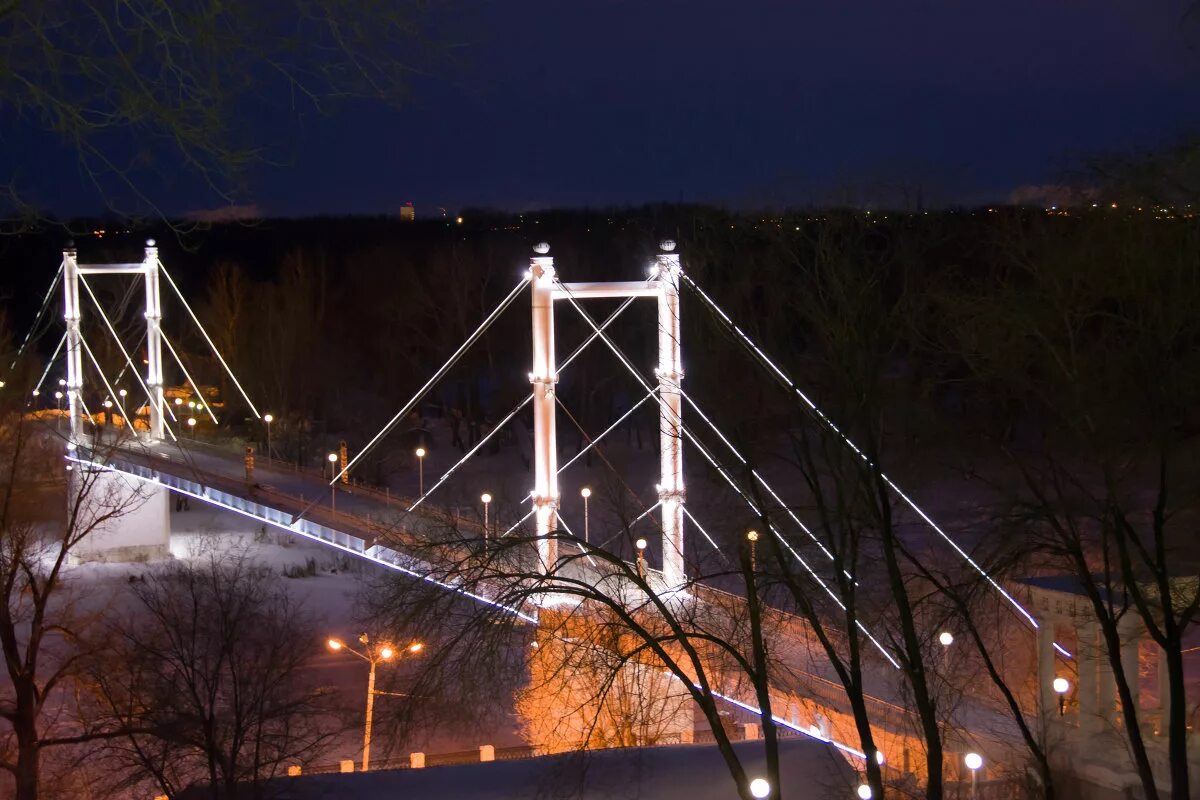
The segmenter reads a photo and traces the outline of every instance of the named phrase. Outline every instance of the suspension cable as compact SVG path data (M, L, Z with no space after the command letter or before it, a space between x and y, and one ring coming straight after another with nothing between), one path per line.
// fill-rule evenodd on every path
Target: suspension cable
M739 496L744 500L756 515L765 518L765 514L716 460L711 453L690 431L679 419L680 430L725 479ZM768 521L768 526L777 539L789 550L809 575L841 609L846 610L844 603L827 583L821 579L812 567L791 545L774 524ZM642 386L648 389L649 385L643 376L632 365L623 352L608 336L601 333L601 338L618 359ZM899 664L878 639L856 617L855 626L866 635L884 657L898 669ZM567 299L586 322L595 330L596 326L590 315L578 304L572 292L564 285L559 284ZM659 401L661 407L669 410L670 406L660 396Z
M53 365L62 349L68 334L64 332L57 345L33 391L36 393L40 391L41 387L53 366Z
M403 419L413 410L433 385L442 379L458 361L465 352L477 341L529 283L531 279L526 277L519 281L506 297L502 300L450 357L443 365L383 427L333 478L327 486L332 487L364 457ZM302 518L324 498L322 493L291 519L293 524Z
M734 337L768 373L774 375L776 381L799 398L819 422L838 437L871 467L875 468L870 459L799 387L702 289L689 275L681 272L682 278L711 311L715 313ZM890 478L881 470L877 470L880 478L981 576L1022 616L1036 629L1040 626L1035 618Z
M503 418L469 451L457 462L427 491L410 506L404 513L413 511L441 486L467 461L472 457L518 413L535 398L532 393L521 401ZM597 334L592 332L562 363L557 369L560 373L595 340ZM600 326L601 330L606 328L636 299L631 297L626 299Z
M129 426L131 431L133 423L119 397L113 389L99 363L83 335L80 333L79 340L92 363L108 391L112 402L117 406L126 425Z
M204 398L203 393L200 388L187 369L175 348L171 343L165 332L160 331L160 336L183 373L184 377L192 386L200 402L212 420L214 424L220 425L212 410Z
M160 259L158 264L161 271L187 311L193 321L199 329L203 337L210 347L256 418L261 419L262 417L234 373L221 354L187 301L181 291Z
M127 367L133 367L133 374L146 395L150 406L159 405L158 410L161 416L165 406L172 419L177 419L167 403L158 403L156 398L142 378L107 314L97 299L85 277L81 274L78 278L104 323L110 335L116 343L124 358ZM120 381L120 374L116 380ZM121 374L125 373L123 368Z
M65 258L60 264L56 273L44 297L40 308L33 323L19 346L9 367L10 372L14 369L34 335L50 305L53 294L65 271Z

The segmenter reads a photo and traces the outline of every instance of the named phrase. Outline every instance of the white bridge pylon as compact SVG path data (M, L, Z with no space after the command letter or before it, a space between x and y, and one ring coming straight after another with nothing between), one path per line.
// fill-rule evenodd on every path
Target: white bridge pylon
M69 246L63 251L64 265L64 317L66 325L66 375L70 425L70 442L78 444L82 432L83 346L79 293L81 276L93 274L141 275L144 279L146 304L145 308L147 364L145 386L149 395L150 421L150 438L154 441L162 440L164 431L164 412L161 323L162 319L158 252L155 241L147 240L143 262L103 264L79 264L75 247Z
M682 377L679 294L681 263L673 241L663 241L648 281L561 283L557 279L548 243L537 244L530 265L532 308L532 369L529 376L534 392L534 457L535 485L532 493L540 567L548 573L556 562L559 494L558 482L555 387L558 377L555 357L554 308L555 301L610 298L652 298L658 302L658 364L656 371L660 419L660 479L656 488L662 513L662 574L667 587L679 587L685 582L684 543L684 499L682 431Z

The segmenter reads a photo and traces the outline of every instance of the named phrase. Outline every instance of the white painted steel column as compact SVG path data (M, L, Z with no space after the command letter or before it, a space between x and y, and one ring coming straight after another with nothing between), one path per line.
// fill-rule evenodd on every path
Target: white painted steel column
M146 295L147 347L147 373L146 384L149 391L150 419L150 438L155 441L160 441L164 434L164 404L161 341L161 321L162 317L160 291L160 275L158 253L155 240L151 239L146 241L144 267L144 278Z
M552 537L557 528L557 506L558 502L555 388L557 377L554 342L553 292L555 281L555 272L548 244L540 243L533 248L537 254L530 261L532 309L532 370L530 375L534 396L534 461L535 483L532 497L535 513L539 567L543 573L548 573L557 560L557 543Z
M683 477L682 406L681 383L683 376L681 357L679 283L681 266L674 242L667 239L661 243L661 252L657 257L657 280L660 290L658 301L658 339L659 363L656 371L660 401L660 481L657 489L662 511L662 565L664 580L668 587L681 586L685 580L683 516L685 496Z
M82 395L83 377L79 298L79 275L76 250L72 242L63 250L64 266L63 284L64 294L64 318L67 330L66 351L66 374L70 429L70 444L78 444L82 430Z

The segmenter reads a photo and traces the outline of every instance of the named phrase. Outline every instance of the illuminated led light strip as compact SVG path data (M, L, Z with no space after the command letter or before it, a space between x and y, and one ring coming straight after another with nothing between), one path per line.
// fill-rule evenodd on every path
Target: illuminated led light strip
M229 376L256 418L261 419L262 417L244 389L195 314L163 263L159 258L158 266L187 311L193 321Z
M683 279L726 324L756 356L758 361L772 372L807 405L817 418L833 432L869 465L873 466L866 454L823 413L815 404L754 342L687 274L681 272ZM1036 629L1040 626L1031 613L1027 610L943 530L894 482L880 471L880 478L944 540L1016 610Z
M532 392L507 414L502 420L492 427L484 437L440 478L431 489L426 492L411 505L405 513L413 511L452 476L455 472L495 435L518 413L535 398ZM557 369L560 373L597 337L594 332L570 354ZM632 303L634 298L629 298L615 310L602 324L601 329L605 328L609 325Z
M86 291L93 304L103 321L110 335L117 345L125 360L127 367L132 367L133 374L147 396L150 406L156 405L156 398L142 378L130 355L117 333L111 321L91 289L84 275L79 275L79 281ZM163 401L158 410L161 416L164 407L173 420L177 419L167 403Z
M176 350L164 332L160 330L160 338L167 347L179 367L183 373L186 380L191 384L196 395L212 420L214 424L219 424L215 415L205 400L199 386L192 377L183 363Z
M62 349L68 335L64 332L58 343L39 380L34 388L34 393L38 393L52 368L54 363Z
M81 332L79 338L80 342L108 391L112 401L120 412L124 422L132 433L133 428L131 419L126 411L117 394L114 391L93 353ZM81 396L79 401L83 402Z
M439 580L431 576L322 538L287 524L262 517L211 497L184 488L167 485L158 480L91 460L67 455L65 460L122 475L149 484L187 495L197 500L238 514L242 516L335 549L419 579L485 604L502 610L533 624L538 624L537 617L483 596ZM378 549L396 552L388 548L376 545Z
M849 745L819 735L808 728L804 728L776 715L772 714L771 719L775 724L822 742L830 744L840 750L865 761L866 756L863 752ZM745 710L761 718L763 714L761 709L725 694L709 688L708 693L715 697ZM682 680L672 672L665 673L682 684ZM700 685L693 683L693 687L698 690L705 691Z
M64 258L60 265L45 295L40 309L34 321L16 352L9 369L11 373L29 343L42 318L50 306L53 294L64 273L66 262Z
M680 429L684 436L689 440L747 504L757 516L765 516L755 503L746 494L703 444L691 433L688 427L680 422ZM810 576L841 609L846 610L845 606L837 595L806 561L800 555L773 524L767 525L777 539L789 550ZM609 337L600 332L601 339L639 383L646 389L650 388L641 374L635 369L621 350ZM857 617L854 624L875 646L880 653L896 668L900 669L900 664ZM564 289L566 298L586 322L599 333L593 320L579 305L569 291ZM660 407L670 407L659 397Z
M631 415L635 411L654 395L656 390L651 390L648 394L628 409L625 413L594 439L590 440L588 444L558 469L556 475L560 475L572 464L588 452ZM561 405L565 406L556 394L555 399Z

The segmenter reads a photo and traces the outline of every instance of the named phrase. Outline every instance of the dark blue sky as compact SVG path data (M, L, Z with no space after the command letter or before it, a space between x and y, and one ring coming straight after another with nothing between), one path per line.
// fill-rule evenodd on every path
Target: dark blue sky
M560 205L593 206L679 199L747 206L849 199L880 203L919 186L926 202L981 202L1006 198L1017 185L1048 183L1082 154L1156 146L1200 129L1200 32L1182 22L1185 0L1007 0L998 4L957 0L798 0L774 2L515 0L456 10L451 34L467 43L455 67L421 78L401 110L356 103L327 118L309 115L288 135L286 120L254 123L264 139L290 138L291 165L255 170L243 201L271 214L391 212L410 199L423 217L437 209L484 205L515 209ZM212 203L184 183L168 205L176 213Z

